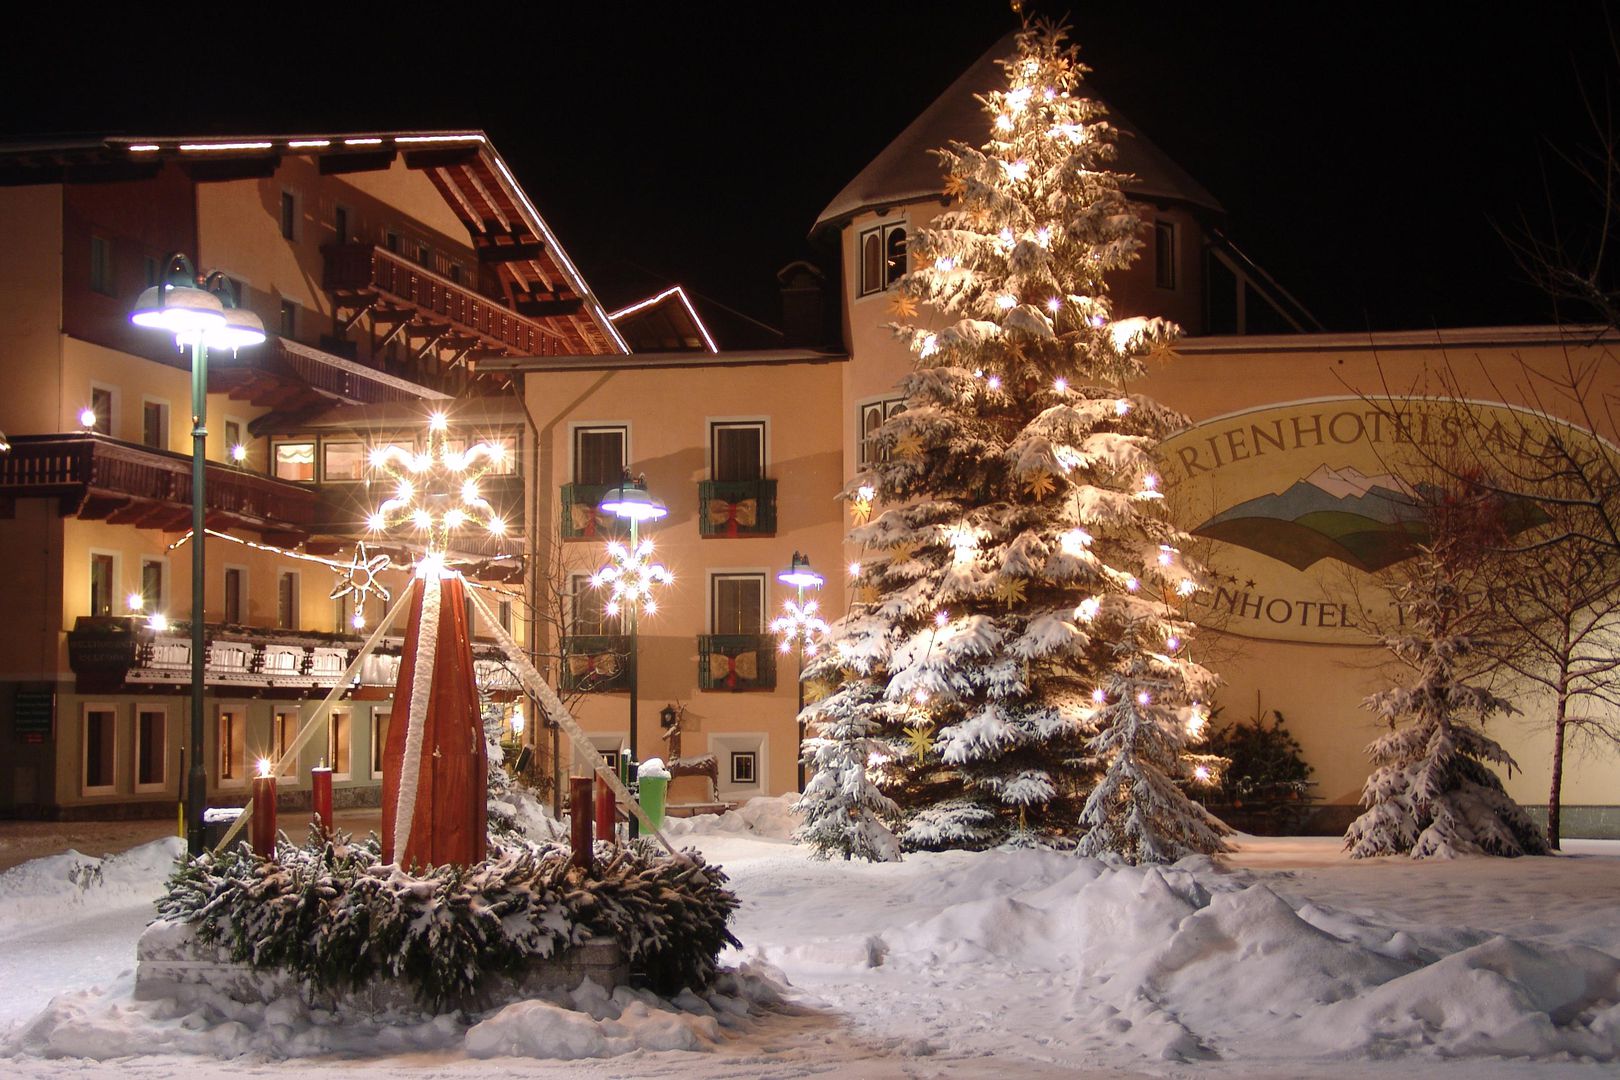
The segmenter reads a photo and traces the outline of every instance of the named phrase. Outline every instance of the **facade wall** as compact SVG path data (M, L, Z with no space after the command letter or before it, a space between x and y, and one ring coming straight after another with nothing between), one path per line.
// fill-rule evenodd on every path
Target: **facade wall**
M44 430L59 410L62 393L59 357L62 324L63 228L63 188L57 184L0 189L0 232L5 236L7 257L0 261L0 317L4 318L6 354L1 376L6 392L0 395L0 430L10 434Z

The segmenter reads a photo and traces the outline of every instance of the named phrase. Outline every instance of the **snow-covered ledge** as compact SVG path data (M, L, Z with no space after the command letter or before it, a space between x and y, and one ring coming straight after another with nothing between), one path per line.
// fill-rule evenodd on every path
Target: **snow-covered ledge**
M137 944L135 998L145 1000L169 998L187 1005L203 1004L221 997L245 1004L267 1003L295 996L311 1006L369 1015L420 1009L410 985L402 979L379 979L364 987L340 991L312 990L288 971L233 962L224 946L199 942L190 923L159 919L144 930ZM548 958L532 960L527 971L518 977L490 974L482 983L487 996L481 1004L495 1005L534 997L539 990L576 988L586 977L608 990L628 982L628 967L616 941L597 937Z

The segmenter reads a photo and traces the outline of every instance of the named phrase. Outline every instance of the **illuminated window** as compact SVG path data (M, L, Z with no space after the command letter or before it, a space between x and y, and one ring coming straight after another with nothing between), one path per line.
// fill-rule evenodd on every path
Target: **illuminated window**
M245 715L240 709L221 709L218 714L217 732L218 772L220 782L238 784L245 782L247 774L247 763Z
M83 733L84 743L82 790L84 794L109 794L115 789L116 739L117 718L115 709L111 706L85 705Z
M159 559L143 558L141 562L141 594L144 599L144 609L147 613L164 611L167 601L165 589L165 563Z
M333 773L334 779L347 779L350 774L350 714L345 711L334 710L329 713L327 756L326 760Z
M93 386L91 392L90 408L94 414L94 422L91 426L91 430L110 436L112 432L115 408L113 391L109 387Z
M165 402L146 400L143 403L143 418L142 441L145 446L167 450L169 438L169 407Z
M90 615L95 616L108 616L114 613L116 579L116 564L114 555L105 553L91 553L90 558Z
M371 772L374 778L382 778L384 771L384 760L391 719L390 711L373 711L372 722Z
M240 567L227 567L224 572L224 622L233 625L242 625L244 621L245 570Z
M614 632L605 613L607 590L591 586L589 576L576 574L570 577L570 618L568 632L571 636L598 636Z
M860 272L860 295L864 296L883 291L893 286L907 270L907 232L904 222L881 224L860 233L858 244Z
M276 711L272 721L272 743L268 755L275 761L281 761L293 744L300 729L300 720L298 711ZM279 775L291 778L296 782L298 771L298 763L296 758L288 762Z
M279 573L278 580L277 615L277 627L284 629L294 629L298 626L299 608L299 579L296 571L283 570Z
M311 442L299 442L297 443L277 443L273 450L273 464L275 477L279 479L300 482L313 482L315 478L315 444Z
M323 460L323 479L327 481L352 482L364 480L367 457L363 444L358 441L328 442L322 444Z
M166 710L161 707L142 705L137 710L136 739L135 785L137 790L161 788L166 781Z
M1158 221L1154 222L1155 280L1157 287L1167 289L1175 289L1177 285L1177 261L1176 226L1173 222Z

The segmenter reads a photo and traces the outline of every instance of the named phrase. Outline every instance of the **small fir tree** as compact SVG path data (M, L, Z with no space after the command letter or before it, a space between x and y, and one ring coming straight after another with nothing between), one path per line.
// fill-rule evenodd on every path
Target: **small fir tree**
M805 818L795 838L812 846L817 858L858 856L871 861L891 861L898 858L900 848L887 822L894 820L899 808L881 792L870 769L893 750L881 736L887 711L879 688L869 679L848 679L827 698L807 708L810 735L802 751L813 773L794 809ZM836 665L815 665L806 672L807 679L835 669Z
M1509 856L1546 853L1542 834L1506 792L1491 766L1517 767L1509 752L1482 731L1488 718L1517 710L1478 681L1483 652L1475 635L1488 632L1493 612L1470 596L1504 537L1502 500L1483 485L1454 474L1444 484L1422 487L1428 539L1415 556L1401 564L1393 595L1402 620L1401 631L1384 637L1384 644L1413 680L1369 696L1365 704L1391 727L1366 749L1374 767L1361 795L1365 811L1348 829L1344 846L1354 858L1404 853L1416 859L1474 853Z
M1190 627L1174 610L1195 588L1194 571L1179 554L1184 539L1161 514L1153 449L1182 419L1127 387L1178 331L1163 319L1113 319L1104 276L1132 263L1142 227L1108 166L1114 138L1101 106L1077 93L1085 70L1060 26L1026 28L1005 67L1008 86L983 96L992 136L982 150L958 143L939 151L954 205L912 236L912 272L902 278L893 303L916 367L902 382L907 407L878 429L871 466L846 488L856 523L849 540L863 552L853 571L859 601L835 629L829 659L847 680L822 713L861 718L841 762L867 761L902 813L901 841L909 848L981 847L1008 840L1069 845L1156 862L1221 849L1220 826L1180 790L1193 773L1188 720L1213 678L1186 656Z

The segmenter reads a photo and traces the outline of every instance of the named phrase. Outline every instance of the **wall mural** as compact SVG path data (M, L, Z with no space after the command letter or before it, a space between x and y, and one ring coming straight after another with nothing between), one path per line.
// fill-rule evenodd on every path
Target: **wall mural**
M1455 447L1485 445L1498 456L1535 455L1543 419L1503 404L1440 402L1428 410L1413 409L1398 422L1386 410L1357 397L1286 403L1203 421L1169 438L1160 448L1170 505L1180 525L1209 546L1198 554L1210 568L1210 588L1199 595L1200 615L1231 633L1273 640L1369 645L1366 604L1378 621L1387 619L1387 600L1371 576L1411 556L1425 538L1421 517L1425 464ZM1542 517L1532 504L1522 502L1509 512L1509 530L1516 533L1533 527Z

